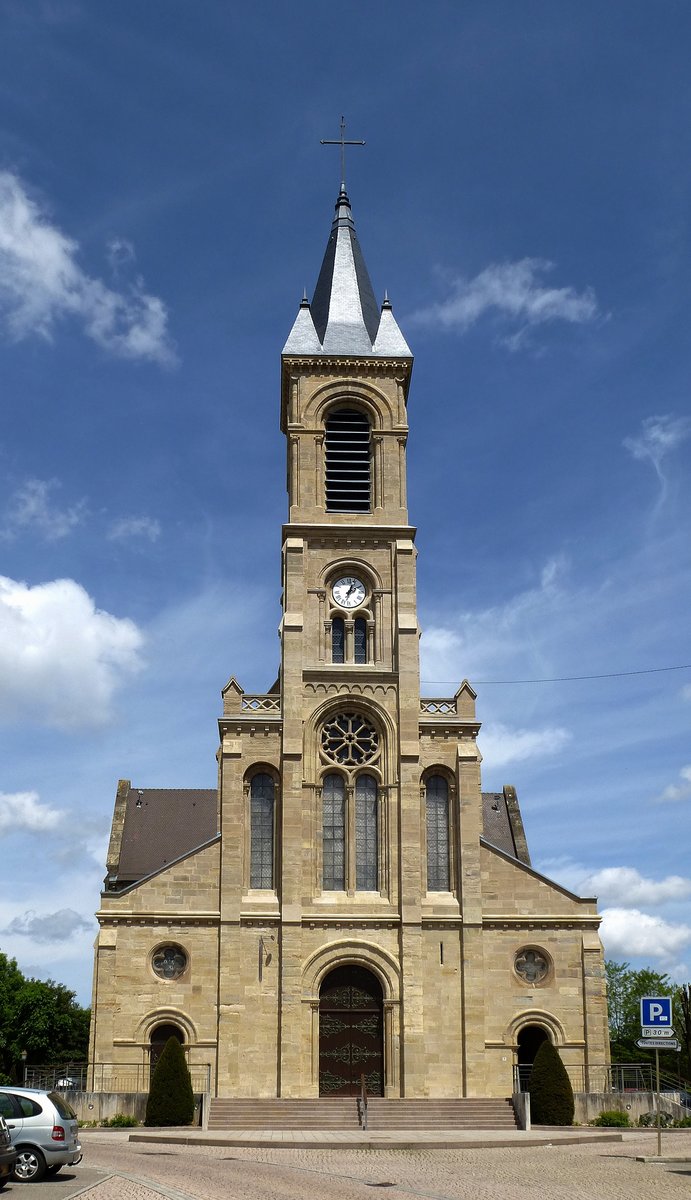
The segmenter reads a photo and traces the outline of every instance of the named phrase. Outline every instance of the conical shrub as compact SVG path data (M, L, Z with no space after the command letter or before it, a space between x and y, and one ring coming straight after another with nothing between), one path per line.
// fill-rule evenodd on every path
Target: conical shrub
M540 1125L569 1126L573 1124L574 1108L573 1090L568 1074L557 1049L547 1038L540 1046L535 1057L528 1087L531 1100L531 1122Z
M190 1124L194 1115L194 1101L190 1076L182 1047L177 1038L171 1035L166 1044L152 1076L146 1110L145 1126L177 1126Z

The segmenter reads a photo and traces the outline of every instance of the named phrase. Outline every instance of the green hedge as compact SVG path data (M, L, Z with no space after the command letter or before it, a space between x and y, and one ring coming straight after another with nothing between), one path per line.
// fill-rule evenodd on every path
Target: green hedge
M145 1126L177 1126L191 1124L194 1114L194 1100L189 1072L181 1043L172 1035L166 1044L152 1076L147 1104L145 1122Z
M572 1087L565 1067L555 1046L547 1038L540 1046L535 1057L528 1087L531 1100L531 1123L541 1125L568 1126L573 1124L574 1108L574 1100Z

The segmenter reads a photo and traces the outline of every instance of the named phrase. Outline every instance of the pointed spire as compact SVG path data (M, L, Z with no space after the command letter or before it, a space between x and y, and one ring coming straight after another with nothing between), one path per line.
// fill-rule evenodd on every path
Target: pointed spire
M350 202L343 182L336 203L333 224L311 305L303 298L294 326L283 350L283 354L312 354L317 353L343 355L413 357L393 316L388 294L380 312L355 230Z

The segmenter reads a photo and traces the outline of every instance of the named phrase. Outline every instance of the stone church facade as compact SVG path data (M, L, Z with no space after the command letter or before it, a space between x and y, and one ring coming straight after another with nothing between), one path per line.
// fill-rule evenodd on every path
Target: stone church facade
M287 438L289 516L283 529L281 671L267 694L247 694L233 677L223 691L217 790L138 789L123 779L118 786L96 946L90 1059L95 1087L120 1063L145 1073L171 1031L183 1042L191 1067L210 1065L211 1092L224 1097L354 1096L363 1074L369 1093L391 1097L508 1096L514 1089L514 1066L528 1067L541 1039L554 1041L579 1090L589 1090L589 1075L607 1063L608 1047L603 959L595 900L578 898L532 869L515 790L483 794L474 689L465 680L452 697L420 698L415 531L409 523L406 496L407 399L413 359L388 302L376 303L343 187L313 300L303 300L282 355L281 427Z

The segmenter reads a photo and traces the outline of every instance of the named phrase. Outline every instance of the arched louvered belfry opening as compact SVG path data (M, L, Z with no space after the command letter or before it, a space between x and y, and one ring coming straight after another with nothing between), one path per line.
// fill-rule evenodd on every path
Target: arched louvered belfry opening
M371 477L370 424L366 415L358 409L342 407L331 411L325 422L325 452L326 510L330 512L369 512L371 508Z

